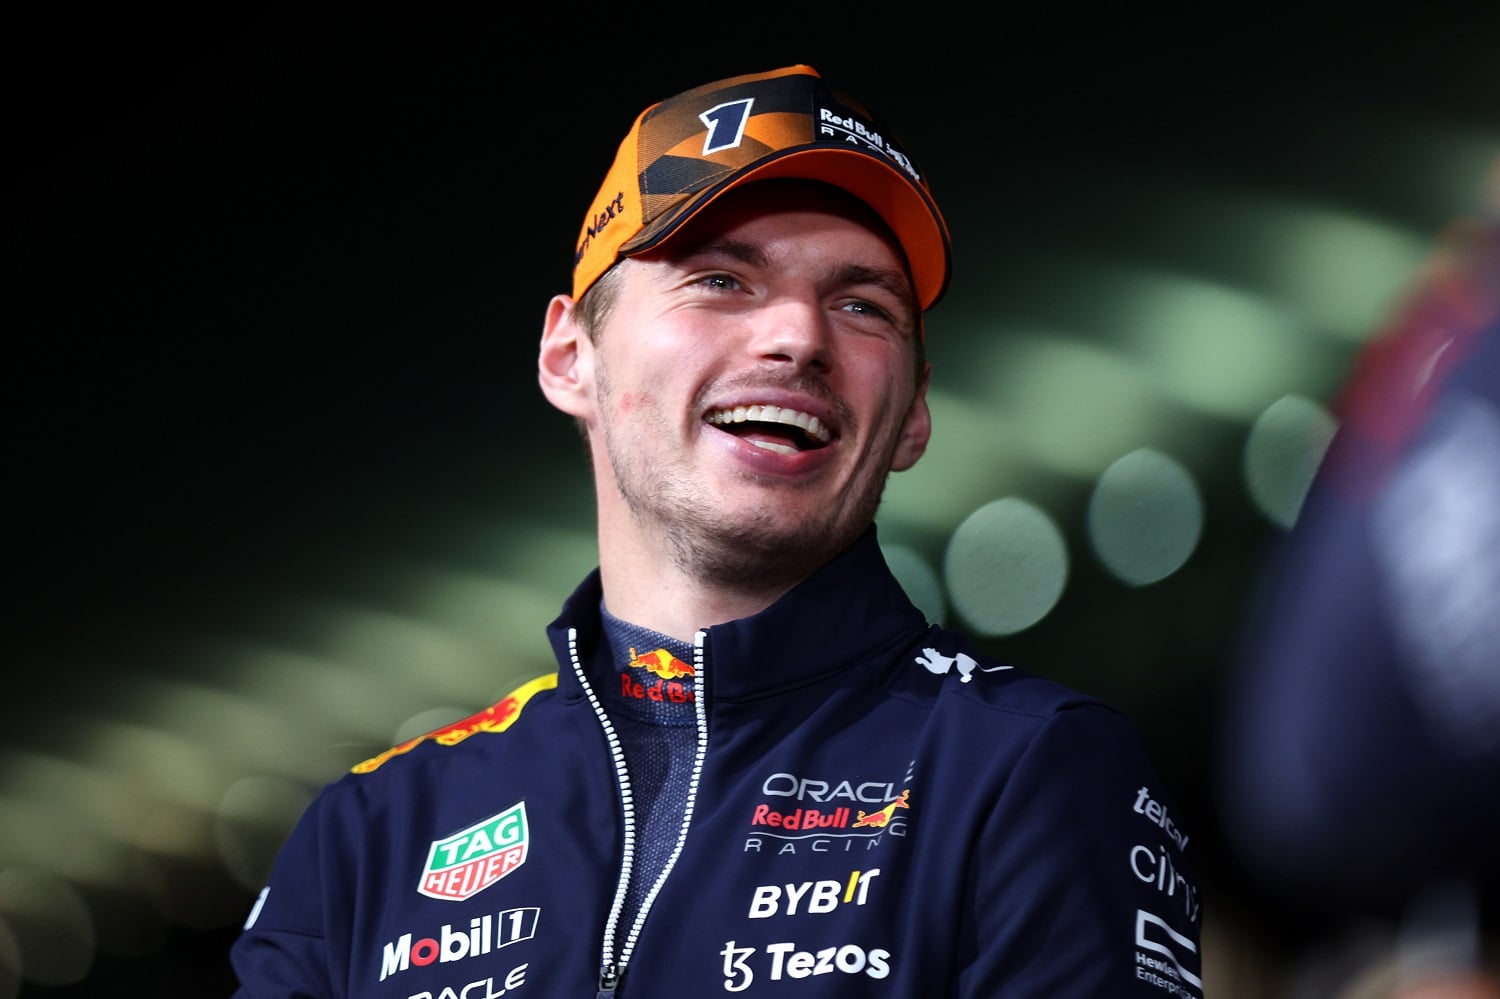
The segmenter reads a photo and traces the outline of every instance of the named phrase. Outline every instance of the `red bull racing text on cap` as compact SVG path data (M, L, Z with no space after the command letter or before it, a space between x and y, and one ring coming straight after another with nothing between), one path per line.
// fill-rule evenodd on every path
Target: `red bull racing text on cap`
M864 201L883 218L904 249L920 308L925 311L941 299L949 280L951 245L949 232L922 173L885 128L859 104L830 88L811 66L797 65L769 72L739 76L695 88L646 108L636 119L584 221L575 252L573 297L577 299L618 260L659 247L692 216L725 192L754 179L791 178L818 180L840 187Z

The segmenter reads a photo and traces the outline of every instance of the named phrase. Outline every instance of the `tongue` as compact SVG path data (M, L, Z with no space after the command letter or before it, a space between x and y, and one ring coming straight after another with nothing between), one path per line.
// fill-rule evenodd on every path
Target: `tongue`
M788 434L781 434L770 432L762 428L759 428L741 435L743 439L758 446L780 453L795 453L800 450L797 439Z

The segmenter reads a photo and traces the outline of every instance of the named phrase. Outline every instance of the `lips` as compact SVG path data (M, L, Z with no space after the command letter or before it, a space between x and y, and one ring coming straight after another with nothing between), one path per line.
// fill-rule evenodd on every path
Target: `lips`
M834 436L818 417L795 409L766 404L736 406L709 411L704 417L707 422L756 446L779 453L789 454L818 449L831 442Z

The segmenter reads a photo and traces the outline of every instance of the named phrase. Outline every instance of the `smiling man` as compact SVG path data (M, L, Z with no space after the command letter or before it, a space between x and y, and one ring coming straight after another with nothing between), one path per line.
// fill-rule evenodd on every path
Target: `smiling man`
M915 466L930 437L923 317L948 287L951 241L924 175L885 127L805 65L717 81L651 106L636 119L580 230L572 291L549 302L538 355L541 391L587 438L596 493L600 566L574 592L549 630L560 668L463 722L379 754L324 790L297 825L232 954L244 997L405 997L752 995L924 997L1202 995L1201 903L1184 830L1130 723L1102 703L977 653L965 636L926 621L885 566L873 523L888 474Z
M688 640L703 626L753 614L852 543L872 523L888 471L913 466L926 444L930 427L915 300L900 245L873 211L841 189L817 181L775 179L730 189L684 224L669 243L622 262L595 294L607 299L582 316L569 296L552 300L541 349L541 382L548 399L583 423L591 441L598 498L602 575L609 609L635 623Z

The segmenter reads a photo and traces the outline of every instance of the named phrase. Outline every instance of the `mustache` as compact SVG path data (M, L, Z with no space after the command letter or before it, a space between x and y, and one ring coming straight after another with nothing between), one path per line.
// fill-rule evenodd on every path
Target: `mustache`
M777 390L807 396L822 403L835 414L840 428L847 429L857 425L858 420L852 407L818 375L803 372L785 374L754 373L737 376L705 386L695 394L694 407L697 411L706 407L708 396L720 394L752 394L757 390Z

